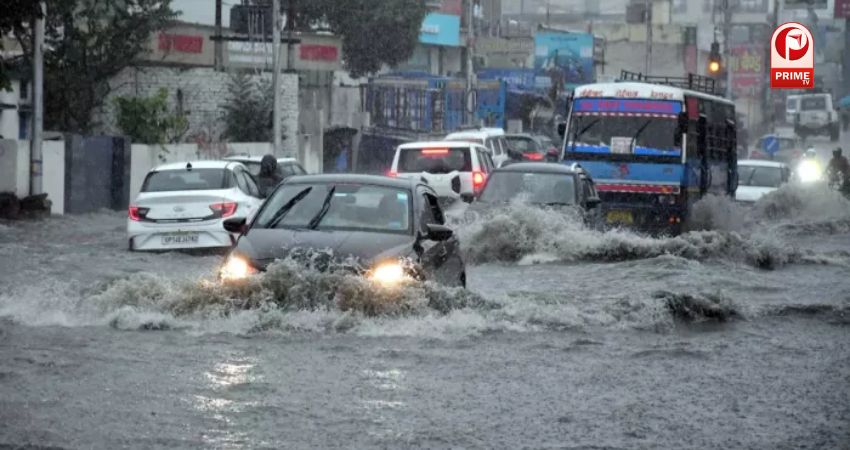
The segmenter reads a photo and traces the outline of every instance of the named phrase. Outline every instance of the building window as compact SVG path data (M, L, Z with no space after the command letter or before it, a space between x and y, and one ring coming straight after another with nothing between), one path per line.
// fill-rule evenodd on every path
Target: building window
M688 7L687 2L688 4L688 0L673 0L672 3L672 7L673 13L677 13L682 14L687 12Z

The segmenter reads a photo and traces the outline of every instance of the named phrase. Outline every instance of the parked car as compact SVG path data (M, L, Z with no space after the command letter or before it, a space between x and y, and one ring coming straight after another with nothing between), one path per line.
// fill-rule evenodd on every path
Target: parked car
M822 93L818 94L809 94L800 96L799 110L794 123L794 130L797 135L804 139L811 135L828 135L833 142L838 141L840 134L840 119L838 113L833 106L832 95L827 93Z
M487 177L494 169L494 162L486 148L482 145L470 142L434 141L432 142L419 142L400 145L396 150L389 175L396 177L423 179L433 188L439 197L455 200L459 198L471 199L474 195L478 194L483 187Z
M284 179L294 175L306 175L306 171L295 158L277 158L279 176ZM260 172L262 156L238 155L233 155L222 158L227 161L234 161L242 163L246 167L253 177L257 177Z
M523 159L529 161L544 161L548 158L553 159L557 159L559 151L551 139L546 136L523 133L506 134L505 137L509 145L515 150L519 152L523 155Z
M223 226L223 220L234 217L245 218L255 212L263 202L258 187L242 163L230 161L198 161L166 164L153 169L146 176L140 192L134 202L129 206L127 223L128 243L130 251L228 247L236 240Z
M466 286L465 266L459 250L458 238L445 224L445 218L434 190L427 184L417 179L395 178L371 175L329 174L292 177L277 187L252 221L236 218L224 222L227 230L241 234L235 247L226 258L220 273L224 282L241 279L264 270L275 260L311 251L331 252L329 261L343 261L356 272L383 284L396 284L407 279L434 280L447 285ZM329 264L317 268L326 271Z
M450 141L461 141L472 142L484 146L490 153L492 159L497 167L501 167L506 161L522 159L516 155L512 155L513 151L505 138L505 132L500 128L483 128L477 129L454 132L447 135L443 140Z
M782 184L787 183L790 179L791 171L788 165L777 161L753 160L740 160L738 163L738 185L735 195L736 201L744 203L754 203L763 196L779 188Z
M577 164L569 165L550 163L528 162L513 164L494 170L477 200L470 208L477 212L500 207L506 203L517 201L529 204L550 207L568 207L582 209L590 223L598 220L593 211L601 202L591 175Z

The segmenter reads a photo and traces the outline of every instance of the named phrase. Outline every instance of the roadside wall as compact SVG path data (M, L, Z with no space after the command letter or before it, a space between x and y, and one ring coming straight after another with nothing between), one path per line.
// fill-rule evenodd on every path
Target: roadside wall
M222 106L227 103L229 94L228 87L231 77L230 73L217 71L209 68L137 67L130 67L123 70L110 81L111 91L105 100L103 109L95 114L95 120L101 124L98 130L99 134L118 135L114 98L121 96L153 96L162 88L167 90L170 105L174 111L181 111L187 116L188 128L184 140L195 143L202 147L214 147L220 142L224 127L222 116ZM295 155L298 149L299 101L298 93L299 80L297 74L281 73L282 99L283 151L289 155ZM251 74L254 79L270 79L271 73Z
M0 192L12 192L20 198L30 195L30 154L29 141L23 140L10 140L0 140ZM47 193L52 203L51 213L59 215L64 214L65 171L65 141L44 141L42 150L43 156L43 192Z

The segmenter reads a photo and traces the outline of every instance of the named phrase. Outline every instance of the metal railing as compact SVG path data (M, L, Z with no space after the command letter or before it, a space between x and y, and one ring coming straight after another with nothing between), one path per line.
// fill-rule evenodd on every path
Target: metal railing
M691 73L684 77L660 76L649 76L641 73L622 70L618 81L636 81L670 86L684 89L688 89L701 92L712 95L718 95L716 88L716 80L713 78Z

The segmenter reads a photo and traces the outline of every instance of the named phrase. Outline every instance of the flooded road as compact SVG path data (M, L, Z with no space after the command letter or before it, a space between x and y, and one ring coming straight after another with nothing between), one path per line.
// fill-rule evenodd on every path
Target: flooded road
M405 448L846 448L850 439L850 203L823 190L787 188L748 210L718 199L704 205L705 229L674 238L654 239L622 231L596 232L555 214L511 208L488 220L508 220L516 226L509 234L487 232L479 220L460 229L470 266L468 292L425 285L404 291L397 309L371 309L376 294L347 279L329 279L282 264L236 295L209 282L220 256L127 253L122 214L104 213L1 226L0 237L0 445L75 448ZM328 298L330 280L342 293Z

